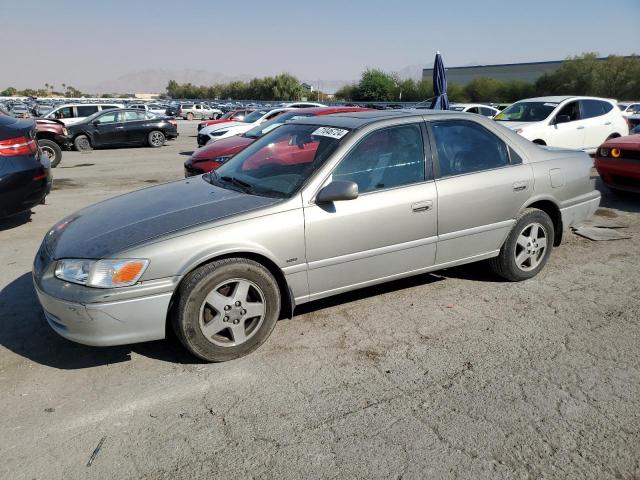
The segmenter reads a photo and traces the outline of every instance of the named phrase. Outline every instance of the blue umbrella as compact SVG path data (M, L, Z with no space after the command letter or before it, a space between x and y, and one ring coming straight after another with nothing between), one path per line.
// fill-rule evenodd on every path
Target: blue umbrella
M430 108L436 110L447 110L449 107L449 103L447 95L447 81L445 68L439 51L437 52L434 63L433 74L433 86L435 98L433 100Z

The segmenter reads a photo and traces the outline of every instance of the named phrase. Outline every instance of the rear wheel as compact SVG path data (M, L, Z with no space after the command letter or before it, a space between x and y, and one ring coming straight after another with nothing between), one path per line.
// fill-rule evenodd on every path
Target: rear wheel
M160 147L164 145L166 139L164 133L156 130L149 133L147 138L149 146L155 148L156 148Z
M553 223L549 216L541 210L531 208L525 210L518 218L502 247L498 256L490 260L490 264L495 273L510 281L521 281L534 277L545 265L550 255L553 246L554 236L554 228Z
M179 288L178 297L172 316L172 321L175 332L187 349L197 356L207 361L218 362L230 360L244 356L256 349L268 338L276 324L280 311L281 299L277 282L268 270L257 262L242 258L231 258L216 261L199 268L187 276Z
M59 145L52 140L44 139L39 139L38 143L43 153L46 154L49 159L51 167L54 168L59 164L62 158L62 151Z
M90 141L88 137L85 135L78 135L74 140L74 145L77 151L82 152L88 152L92 150L92 146Z

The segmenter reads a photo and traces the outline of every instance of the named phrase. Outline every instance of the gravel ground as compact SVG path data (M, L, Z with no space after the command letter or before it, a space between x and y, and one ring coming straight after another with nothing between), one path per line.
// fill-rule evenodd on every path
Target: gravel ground
M202 364L186 353L175 339L123 347L90 348L58 338L47 326L31 285L30 265L42 237L55 221L83 206L137 188L182 177L182 163L195 146L195 122L180 123L181 138L160 149L135 148L66 154L55 173L55 187L46 204L36 207L31 216L0 223L0 405L0 478L22 479L165 478L475 478L640 479L640 355L640 198L614 196L605 191L599 217L626 223L632 240L593 242L566 232L564 245L555 250L545 270L537 278L518 284L502 283L481 264L446 270L355 292L298 308L293 320L280 321L268 342L249 357L223 364ZM103 437L105 441L90 466L86 464Z

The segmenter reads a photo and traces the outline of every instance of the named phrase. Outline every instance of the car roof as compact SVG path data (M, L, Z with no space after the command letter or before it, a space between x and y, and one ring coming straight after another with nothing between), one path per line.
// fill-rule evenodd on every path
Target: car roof
M613 99L599 97L585 96L566 96L552 96L538 97L519 100L518 102L539 102L560 103L572 99L576 100L583 99L590 99L595 100L612 102L616 103L617 102Z
M320 121L323 126L328 126L340 128L358 129L362 127L379 121L405 117L410 118L422 119L424 116L433 115L452 115L461 116L460 112L437 110L366 110L357 112L339 113L318 117L304 117L295 120L291 123L316 124ZM474 115L472 114L462 114L465 115Z

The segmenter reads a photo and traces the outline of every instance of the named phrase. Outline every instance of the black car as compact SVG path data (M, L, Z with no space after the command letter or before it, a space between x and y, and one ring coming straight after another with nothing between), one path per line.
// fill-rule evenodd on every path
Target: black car
M38 204L43 203L51 188L51 175L49 159L39 148L36 139L36 123L32 120L24 120L0 114L0 217L5 217L25 211Z
M178 136L176 119L159 116L150 112L134 109L114 109L95 113L81 122L67 127L68 134L67 139L68 146L73 146L79 151L86 151L99 147L105 147L125 145L147 145L151 147L161 147L167 139L173 139Z
M175 104L177 105L169 105L165 111L165 115L167 116L174 117L181 117L182 115L182 109L180 104Z

